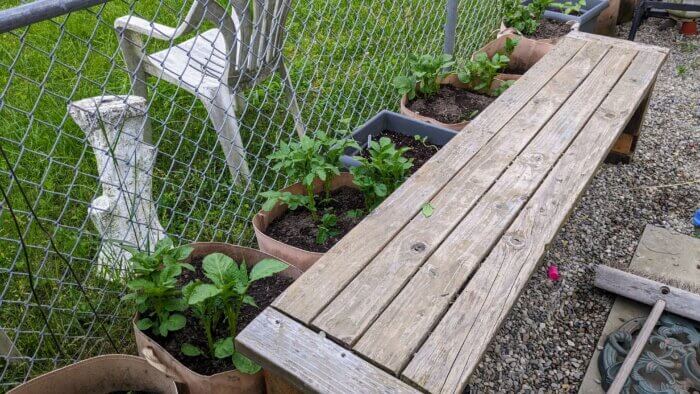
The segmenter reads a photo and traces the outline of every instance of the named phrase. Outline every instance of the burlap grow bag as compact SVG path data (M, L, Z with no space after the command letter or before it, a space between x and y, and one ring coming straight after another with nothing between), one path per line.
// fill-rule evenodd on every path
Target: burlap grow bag
M433 118L425 116L415 112L408 108L408 99L407 95L403 95L400 104L400 113L409 117L434 125L450 129L459 132L471 122L467 120L456 123L444 123ZM441 85L451 85L460 89L471 89L470 85L462 83L455 74L450 74L441 81ZM502 74L498 74L493 82L491 86L492 90L497 88L506 81L519 79L520 75Z
M507 33L502 35L487 44L473 55L480 52L485 52L489 57L493 57L497 53L504 53L506 41L510 39L518 40L518 44L510 56L509 68L519 70L528 70L550 51L555 46L546 42L534 40L512 33Z
M134 332L139 353L153 366L170 377L177 382L184 384L191 394L251 394L264 393L264 380L262 371L251 375L232 370L208 376L197 373L189 369L151 338L135 326L136 317L133 323ZM193 243L194 250L190 256L189 261L200 259L212 253L223 253L238 262L245 261L249 269L263 259L276 257L254 249L222 243ZM288 269L278 274L295 279L302 275L300 270L291 265Z
M112 354L91 358L53 371L35 378L13 389L8 393L15 394L45 394L50 393L73 394L104 394L114 392L143 391L164 394L174 394L178 392L175 382L164 374L150 365L143 358L135 356L118 354Z
M323 253L307 251L287 244L277 240L265 234L268 227L272 222L283 215L288 209L286 205L279 203L270 211L259 211L253 219L253 226L258 244L259 248L264 252L277 257L305 272L323 255ZM342 173L331 180L331 190L335 190L344 186L356 188L353 182L353 176L349 173ZM306 194L306 188L302 184L298 183L281 190L296 194ZM323 183L318 179L314 185L314 192L317 194L323 190Z

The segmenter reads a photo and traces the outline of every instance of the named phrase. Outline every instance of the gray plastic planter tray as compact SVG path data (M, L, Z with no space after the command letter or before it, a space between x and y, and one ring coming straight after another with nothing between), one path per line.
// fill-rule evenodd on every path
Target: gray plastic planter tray
M578 16L571 15L567 15L562 12L548 10L544 12L544 17L550 19L565 22L574 20L579 23L579 30L583 32L592 33L596 30L597 18L609 5L609 0L587 0L586 5L582 10L584 13ZM527 0L522 3L527 4L531 2L531 0ZM565 0L558 0L554 2L562 3ZM568 0L573 2L577 0Z
M410 136L418 135L427 137L428 141L437 146L443 146L453 138L457 133L451 130L439 127L415 120L405 116L385 110L383 110L376 115L367 122L352 133L352 138L356 140L364 150L367 146L368 142L368 136L375 136L386 130ZM341 158L341 163L346 167L355 167L361 163L351 157L358 155L359 151L355 149L348 149Z

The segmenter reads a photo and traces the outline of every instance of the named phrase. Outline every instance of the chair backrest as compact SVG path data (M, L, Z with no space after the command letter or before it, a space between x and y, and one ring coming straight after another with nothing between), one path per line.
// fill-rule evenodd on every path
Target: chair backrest
M262 68L269 66L275 66L281 54L284 34L284 25L290 6L291 0L230 0L235 15L231 15L215 0L196 0L185 18L185 24L191 28L197 28L204 19L217 24L226 45L226 53L229 63L224 78L229 82L234 76L244 73L253 73Z

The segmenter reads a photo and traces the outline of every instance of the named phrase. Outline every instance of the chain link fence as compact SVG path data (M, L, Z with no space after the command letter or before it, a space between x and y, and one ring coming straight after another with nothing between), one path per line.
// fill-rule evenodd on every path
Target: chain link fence
M103 174L104 156L133 167L131 159L94 148L94 142L73 120L67 110L68 104L86 98L137 93L120 48L120 36L114 32L114 20L127 14L172 27L184 23L194 2L179 0L114 0L6 32L0 39L0 185L3 197L0 203L0 392L32 377L82 358L104 353L133 351L129 307L121 302L125 284L118 276L106 276L100 256L109 242L90 217L99 199L108 187L121 188L122 179L110 185ZM177 84L163 74L145 78L147 119L132 139L142 144L145 130L157 153L153 165L144 169L146 188L132 191L157 211L157 222L135 223L159 232L159 225L175 242L210 241L255 245L250 220L261 204L258 192L285 185L285 179L269 169L266 157L279 143L296 137L295 117L290 108L285 82L277 73L257 72L243 88L243 80L228 82L239 93L242 103L226 110L237 118L240 143L250 175L234 179L239 167L232 172L206 105L187 90L198 90L201 86L185 86L187 75L175 75ZM448 0L293 0L279 44L301 113L299 119L306 129L342 133L359 125L381 109L397 109L399 99L390 84L393 76L405 70L408 53L440 53L444 48ZM499 25L498 0L458 0L455 42L456 58L463 59L483 44ZM217 26L225 35L227 26L210 21L190 25L195 28L174 40L158 40L156 36L170 32L161 28L142 37L147 54L166 50ZM232 53L220 53L198 66L206 74L210 62L223 68ZM259 23L282 21L279 7L262 10L275 16L252 21L253 31ZM0 4L0 13L29 2L10 0ZM237 5L249 2L218 0L233 15Z

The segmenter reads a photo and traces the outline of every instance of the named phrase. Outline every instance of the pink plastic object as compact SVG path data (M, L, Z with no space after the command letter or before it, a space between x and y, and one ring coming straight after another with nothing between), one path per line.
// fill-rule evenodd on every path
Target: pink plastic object
M560 276L558 268L556 265L552 265L548 267L548 269L547 273L549 278L554 281L558 281L560 278Z

